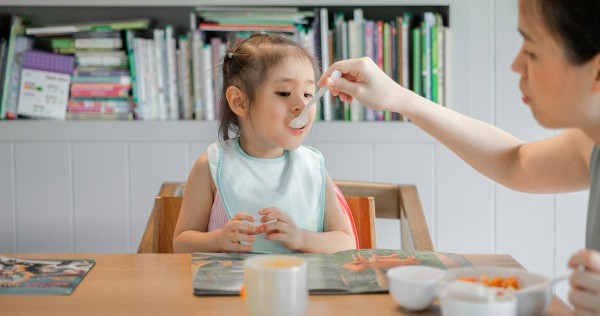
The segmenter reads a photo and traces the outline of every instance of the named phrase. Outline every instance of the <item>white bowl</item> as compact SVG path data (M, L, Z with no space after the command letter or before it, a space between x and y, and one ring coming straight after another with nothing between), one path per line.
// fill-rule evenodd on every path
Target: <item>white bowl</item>
M445 282L450 282L461 277L473 277L478 279L481 275L486 274L489 278L498 277L506 278L512 276L516 277L521 288L513 292L517 300L517 315L522 316L540 315L550 302L552 297L552 290L551 281L548 277L516 268L492 267L463 267L448 270L442 280Z
M390 294L397 303L408 310L422 310L428 307L436 297L437 288L439 281L445 274L445 270L426 266L398 266L387 270L388 284Z

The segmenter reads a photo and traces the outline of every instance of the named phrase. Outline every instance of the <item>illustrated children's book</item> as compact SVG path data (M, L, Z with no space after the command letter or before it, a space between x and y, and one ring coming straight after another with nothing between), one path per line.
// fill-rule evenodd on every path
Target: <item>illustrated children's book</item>
M291 254L305 259L308 265L308 285L310 294L339 294L388 292L386 273L390 267L406 265L423 265L445 269L472 265L469 261L457 254L445 253L378 249L345 250L332 254L315 254L311 253ZM243 280L243 261L247 258L263 254L218 253L193 253L191 259L194 295L239 295Z
M55 260L11 258L0 256L0 295L5 294L42 294L69 295L81 281L95 263L95 259L81 259Z

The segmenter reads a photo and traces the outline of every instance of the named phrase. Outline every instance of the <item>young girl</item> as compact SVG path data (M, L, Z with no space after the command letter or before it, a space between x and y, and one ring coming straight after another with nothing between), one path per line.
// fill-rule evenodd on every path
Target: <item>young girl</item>
M356 98L372 109L394 111L405 115L415 124L444 144L481 173L507 187L520 191L536 193L554 193L590 189L586 237L586 250L578 251L567 263L573 269L569 299L575 308L575 315L600 315L600 27L600 0L519 0L518 29L524 40L521 50L513 62L512 69L521 76L520 86L523 101L529 106L536 120L544 127L566 129L555 136L534 142L524 142L493 126L437 105L399 86L383 73L372 61L365 58L338 62L324 73L318 84L331 86L333 95L339 95L344 102ZM336 69L342 72L343 78L333 79L327 75Z
M349 221L343 212L337 199L332 182L325 169L322 155L316 149L300 146L311 127L316 109L311 107L307 125L300 128L290 128L289 123L301 113L305 105L313 96L318 69L313 55L294 42L282 36L263 34L256 34L227 48L223 62L223 83L219 133L221 140L213 143L195 163L187 180L181 209L174 235L174 251L179 252L228 252L233 251L270 253L315 252L330 253L355 247L354 238Z

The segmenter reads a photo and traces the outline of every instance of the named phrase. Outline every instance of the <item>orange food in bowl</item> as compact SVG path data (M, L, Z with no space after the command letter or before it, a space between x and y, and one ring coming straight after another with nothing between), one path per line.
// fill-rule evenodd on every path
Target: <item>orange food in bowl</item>
M519 282L515 276L511 276L506 278L501 277L497 277L489 278L487 274L482 274L478 279L474 277L459 277L458 280L466 282L479 282L491 287L498 287L506 289L519 290L520 288Z

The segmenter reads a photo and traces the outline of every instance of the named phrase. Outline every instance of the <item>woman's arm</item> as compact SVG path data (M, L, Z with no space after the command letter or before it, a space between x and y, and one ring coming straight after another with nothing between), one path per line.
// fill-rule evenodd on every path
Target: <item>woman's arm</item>
M330 85L333 95L339 95L345 102L355 98L370 108L397 112L406 116L415 124L446 146L474 168L491 179L514 190L536 193L564 192L584 189L589 186L589 159L594 142L581 131L572 129L550 138L543 140L527 143L496 127L438 105L397 84L376 66L371 59L365 58L346 60L334 63L323 75L317 85ZM343 74L342 78L327 78L333 70L340 70Z

